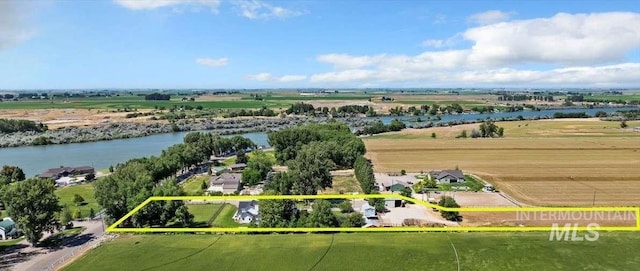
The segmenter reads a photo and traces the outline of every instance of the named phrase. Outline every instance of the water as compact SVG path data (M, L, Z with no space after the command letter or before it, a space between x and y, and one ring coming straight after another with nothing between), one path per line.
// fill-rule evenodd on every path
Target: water
M35 146L30 146L0 149L0 165L15 165L21 167L28 177L41 173L47 169L62 166L77 166L88 165L98 169L105 169L112 165L124 162L130 159L158 155L165 149L174 144L182 143L184 136L189 132L177 132L179 133L158 134L145 137L94 142L57 145ZM258 145L268 146L266 133L247 133L239 135L249 138Z
M435 123L462 120L473 120L490 118L498 120L505 117L506 119L513 118L520 116L524 117L525 119L539 117L553 117L553 114L557 112L568 113L575 113L584 112L588 115L593 116L596 112L601 111L605 112L608 114L613 113L619 110L635 110L640 109L637 107L622 107L618 108L595 108L591 109L583 108L553 109L537 111L504 112L495 113L473 114L443 115L439 121L432 120ZM416 123L415 120L418 116L403 116L401 117L385 116L378 118L385 124L389 124L394 119L399 119L403 121L408 125L412 125ZM428 122L427 116L420 116L421 120Z
M9 148L0 148L0 165L15 165L21 167L27 176L33 176L47 169L62 166L75 166L88 165L98 169L104 169L116 164L124 162L130 159L158 155L165 149L172 145L182 142L183 138L188 132L160 134L145 137L85 143L39 146L32 146ZM508 118L513 118L520 115L526 118L552 116L556 112L572 113L579 112L585 112L590 115L594 115L598 110L610 113L621 110L639 109L635 107L626 107L624 108L568 109L558 109L534 111L509 112L486 114L474 114L444 115L439 122L445 122L459 120L468 120L485 119L489 117L493 119ZM266 133L247 133L242 135L252 140L258 145L268 146ZM378 118L385 124L390 123L393 119L398 118L404 121L409 125L416 124L410 120L417 118L413 116L394 117L387 116ZM425 115L419 118L427 121Z

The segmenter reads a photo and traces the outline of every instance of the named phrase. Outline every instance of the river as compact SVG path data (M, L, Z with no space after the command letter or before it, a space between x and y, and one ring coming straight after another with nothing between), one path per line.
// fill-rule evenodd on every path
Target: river
M124 162L130 159L155 155L159 155L161 151L174 144L181 143L186 132L159 134L144 137L95 142L55 145L15 147L9 148L0 148L0 165L15 165L21 167L27 176L33 176L47 169L62 166L75 166L88 165L98 169L104 169L116 164ZM627 107L623 108L606 108L582 109L578 108L564 109L555 109L536 111L506 112L486 114L474 114L442 115L441 120L433 122L445 122L459 120L472 120L490 118L494 119L509 118L514 118L520 115L525 118L544 117L552 117L555 112L573 113L578 112L584 112L593 116L598 110L610 113L621 110L639 109L636 107ZM268 146L266 133L246 133L241 135L253 140L257 145ZM411 121L415 116L392 117L385 116L378 118L387 124L396 118L402 119L409 125L417 124ZM421 119L426 120L426 116L420 116Z
M55 145L17 147L0 149L0 165L15 165L21 167L28 178L51 168L62 166L77 166L88 165L98 169L105 169L114 164L125 162L129 159L157 155L170 146L182 142L184 137L188 132L177 132L179 133L158 134L144 137L93 142ZM258 145L268 146L266 133L247 133L239 135L249 138Z

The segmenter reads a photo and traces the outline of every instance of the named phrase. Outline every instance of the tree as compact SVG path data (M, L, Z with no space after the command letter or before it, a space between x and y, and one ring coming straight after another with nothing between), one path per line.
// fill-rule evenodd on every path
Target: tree
M402 190L400 194L405 197L411 198L412 196L412 192L411 188L407 187L406 188Z
M245 185L250 186L257 185L260 181L261 183L262 179L259 171L255 169L251 168L245 168L242 173L242 183Z
M73 202L77 205L75 206L83 205L81 204L85 202L85 199L81 196L78 194L74 194Z
M108 169L110 173L113 173L114 172L114 168L113 165L110 165Z
M445 197L442 197L438 204L439 205L448 208L458 208L460 207L453 198L448 196L443 196ZM442 217L448 220L455 221L457 221L459 216L459 212L455 211L441 211L441 213Z
M623 120L620 124L620 127L623 128L623 129L628 127L627 123L625 123L627 122Z
M341 203L340 203L338 207L339 207L342 213L350 213L354 211L353 207L350 201L346 200Z
M363 217L360 213L352 213L344 216L344 217L341 221L340 226L345 228L350 227L362 227L365 223L365 221Z
M206 191L209 187L209 186L205 180L203 180L200 187L202 191Z
M17 182L25 180L25 175L23 171L20 167L14 166L4 165L0 171L0 183L6 184L14 182Z
M499 127L497 132L497 136L499 137L503 137L504 135L504 129L503 127Z
M9 216L13 217L21 231L25 234L27 241L34 245L37 244L45 231L52 232L60 226L57 215L61 211L61 207L58 203L58 198L54 193L55 188L52 181L45 179L29 179L9 186L4 190L3 201L8 211Z
M72 219L72 215L68 207L68 206L65 205L60 214L60 223L63 227L68 228L69 228L69 225L73 218Z
M79 208L77 209L75 209L72 216L73 216L74 219L81 219L83 217L82 212Z
M431 138L435 139L437 137L435 132L433 132L432 131Z
M295 203L291 200L260 200L259 204L260 208L260 227L265 227L269 228L278 227L288 227L295 218L295 209L296 211Z
M278 172L271 178L270 182L266 185L265 189L273 191L277 194L284 195L289 195L292 193L293 185L293 179L288 172Z
M189 212L187 207L185 205L181 205L183 206L178 207L175 212L175 216L180 222L183 226L183 227L187 227L191 225L193 223L194 215Z
M260 150L252 152L252 156L249 160L247 164L247 168L255 170L259 173L259 178L258 182L265 179L270 171L272 170L273 165L273 161L268 157L266 153Z
M402 176L406 175L407 171L406 173L406 170L402 169L400 172L400 173Z
M319 142L312 142L301 149L297 154L296 158L288 163L289 167L289 176L291 176L293 183L293 191L298 194L307 195L315 195L319 189L323 189L332 186L332 177L330 172L334 167L335 165L329 157L329 154L326 149L323 149Z
M240 149L242 150L238 150L236 154L236 163L238 164L243 163L247 163L247 158L244 150Z
M334 227L338 225L337 220L335 216L331 210L331 203L325 200L317 200L312 207L312 211L308 219L308 223L310 227Z
M375 189L375 179L373 171L372 163L363 156L359 155L355 161L354 166L354 170L355 176L359 183L363 193L368 194Z
M96 216L95 211L93 208L90 208L89 213L89 218L92 219Z
M375 208L376 212L381 213L385 212L386 210L385 202L383 198L370 198L369 200L368 198L368 203ZM379 192L375 191L377 192L371 193L374 194L379 194Z
M433 179L426 178L423 180L425 188L437 188L437 182Z
M459 138L466 138L468 137L467 132L468 131L464 130L456 137Z

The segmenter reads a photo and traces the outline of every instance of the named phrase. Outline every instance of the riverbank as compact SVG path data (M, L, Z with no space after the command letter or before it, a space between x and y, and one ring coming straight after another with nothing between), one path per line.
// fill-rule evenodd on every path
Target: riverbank
M191 131L210 131L215 134L224 135L259 132L263 132L306 123L319 122L326 122L328 118L297 116L283 118L277 117L213 119L199 119L179 120L173 123L112 123L99 126L87 127L65 127L40 133L36 132L20 132L5 134L0 138L0 148L39 145L48 145L91 142L142 137L158 134ZM359 118L340 119L355 127L364 125L369 122Z

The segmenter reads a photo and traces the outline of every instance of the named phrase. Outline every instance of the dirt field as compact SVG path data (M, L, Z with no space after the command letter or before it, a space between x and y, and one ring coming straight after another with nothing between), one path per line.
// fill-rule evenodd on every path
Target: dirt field
M398 171L404 169L410 172L417 172L458 167L464 171L476 174L495 185L500 190L527 204L548 206L605 205L619 206L640 205L640 134L624 129L614 128L617 123L594 121L529 121L521 122L498 123L505 128L507 137L490 139L455 139L444 136L437 139L431 139L427 136L434 130L429 129L385 136L365 138L365 143L376 172ZM569 131L589 134L599 131L597 135L576 135ZM634 128L636 123L629 125Z
M126 122L149 122L151 116L134 118L126 118L126 115L132 112L110 112L107 110L101 110L95 109L91 110L85 109L41 109L35 110L13 109L0 110L0 118L15 119L24 119L42 123L47 125L51 129L55 129L60 127L75 126L92 126L115 122L119 123ZM137 112L143 113L151 111L150 109L142 109ZM158 120L154 122L167 122L162 120Z

